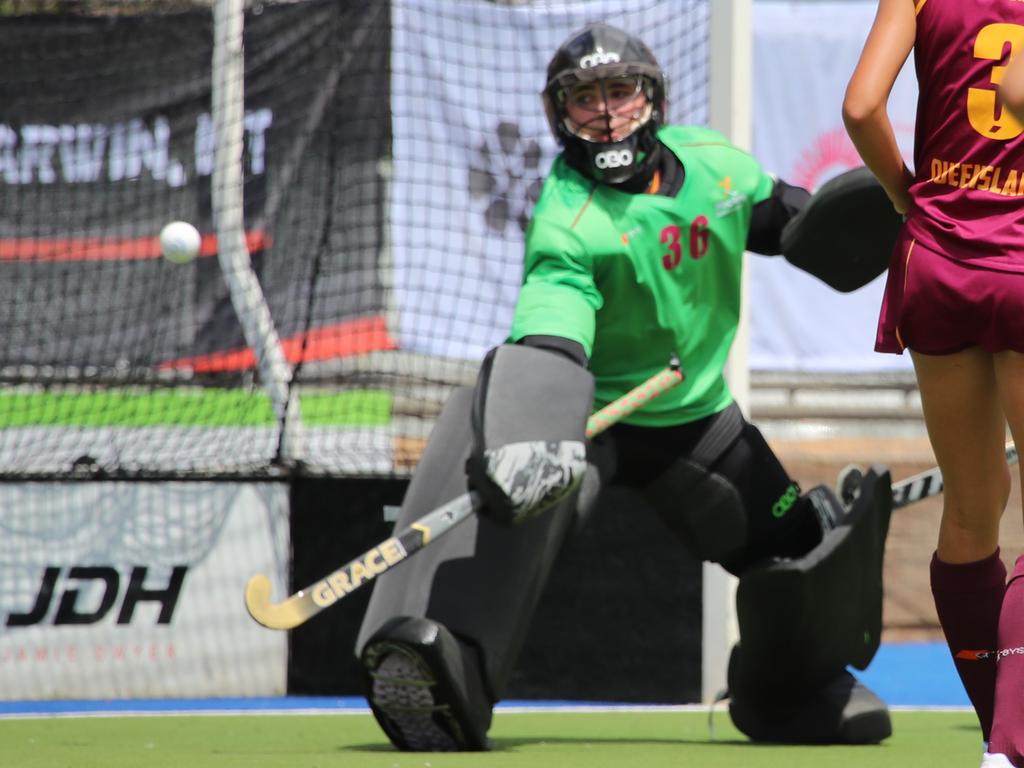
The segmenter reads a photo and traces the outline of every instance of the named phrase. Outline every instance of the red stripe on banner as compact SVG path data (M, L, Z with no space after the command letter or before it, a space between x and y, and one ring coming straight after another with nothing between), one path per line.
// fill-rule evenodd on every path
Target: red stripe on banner
M377 351L398 349L397 344L388 332L383 317L375 316L322 327L282 340L282 347L287 360L292 363L340 358ZM186 368L198 373L226 372L253 369L256 365L255 353L250 347L171 361L161 364L162 369Z
M160 258L161 254L158 236L138 238L22 238L0 239L0 261L68 262L83 261L133 261ZM263 229L245 232L246 245L250 253L267 249L271 244L271 240ZM202 236L199 258L218 254L218 242L215 234L206 234Z

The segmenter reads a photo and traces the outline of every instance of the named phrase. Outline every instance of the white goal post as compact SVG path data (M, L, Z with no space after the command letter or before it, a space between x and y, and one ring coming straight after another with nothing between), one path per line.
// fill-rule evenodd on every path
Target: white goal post
M243 212L244 86L244 0L216 0L213 7L212 116L216 140L214 168L211 179L212 212L217 236L219 264L228 287L233 306L241 324L246 342L253 349L262 383L270 398L280 427L278 458L286 463L300 460L302 456L302 422L297 392L292 387L292 370L287 360L262 289L254 272L246 243Z
M750 149L752 142L752 0L711 0L709 72L709 121L711 127L721 132L742 149ZM703 567L702 608L702 702L710 703L727 688L726 677L729 654L738 637L735 609L736 579L717 564L705 563ZM745 415L749 415L750 381L748 361L749 325L747 271L744 267L740 323L726 369L726 375L735 398Z

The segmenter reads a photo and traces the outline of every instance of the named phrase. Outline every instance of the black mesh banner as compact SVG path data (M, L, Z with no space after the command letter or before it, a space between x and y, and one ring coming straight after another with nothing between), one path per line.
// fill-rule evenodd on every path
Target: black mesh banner
M0 21L0 280L0 370L28 377L43 367L74 368L124 380L150 377L154 370L221 372L253 368L219 265L210 204L215 141L211 111L213 19L208 9L169 14L92 17L30 15ZM388 3L316 1L258 7L245 17L244 200L246 235L253 262L288 358L294 364L391 346L381 318L384 299L377 263L381 249L383 190L378 167L390 151L388 67L389 32ZM193 222L204 236L199 258L184 266L161 259L156 237L164 223L179 219Z

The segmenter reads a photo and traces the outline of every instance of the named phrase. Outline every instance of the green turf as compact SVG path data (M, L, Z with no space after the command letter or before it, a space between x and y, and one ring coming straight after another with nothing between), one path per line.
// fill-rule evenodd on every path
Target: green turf
M262 392L191 388L139 392L120 390L100 390L93 392L17 392L0 394L0 428L35 426L124 427L174 426L274 426L276 419L269 397ZM391 417L392 396L390 392L379 390L346 390L339 392L302 394L299 401L305 426L371 426L388 424Z
M714 714L715 738L709 738L707 713L693 711L569 713L563 712L524 713L498 712L491 732L495 748L487 754L398 753L389 746L369 715L192 716L56 718L0 721L0 765L27 768L442 768L798 768L972 768L980 762L980 735L974 715L966 712L894 712L894 737L877 746L843 747L751 745L734 729L722 708Z

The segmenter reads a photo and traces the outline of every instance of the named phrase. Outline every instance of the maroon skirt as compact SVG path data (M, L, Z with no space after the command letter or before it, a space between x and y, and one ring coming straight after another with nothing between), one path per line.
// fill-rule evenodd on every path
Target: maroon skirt
M889 270L877 328L875 351L900 354L906 349L930 355L952 354L976 345L992 353L1007 350L1024 352L1024 274L983 268L930 250L909 236L904 229L895 247Z

